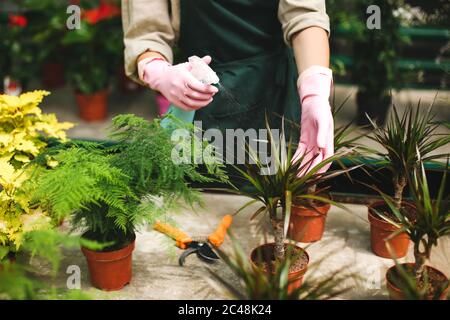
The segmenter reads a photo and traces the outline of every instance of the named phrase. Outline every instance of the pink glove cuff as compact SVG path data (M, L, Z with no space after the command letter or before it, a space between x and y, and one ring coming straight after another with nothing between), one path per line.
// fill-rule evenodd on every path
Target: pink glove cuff
M150 64L152 64L152 68L154 67L154 71L152 70L152 73L158 71L156 70L161 69L172 65L163 59L156 57L152 57L154 58L146 58L142 60L138 63L138 75L140 80L144 82L148 82L148 75L146 75L146 72Z
M159 90L159 84L162 74L172 65L166 61L159 58L155 58L145 64L142 68L142 80L148 84L151 89L155 90Z
M333 82L332 70L328 68L320 66L311 66L301 74L299 78L297 83L299 90L300 94L301 102L306 98L310 96L317 96L322 97L328 100L330 96Z

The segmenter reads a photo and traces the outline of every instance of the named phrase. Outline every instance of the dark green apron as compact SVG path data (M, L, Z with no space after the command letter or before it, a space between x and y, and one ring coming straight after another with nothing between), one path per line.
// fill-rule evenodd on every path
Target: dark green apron
M195 113L195 121L202 120L202 129L216 128L221 130L238 128L246 130L250 128L259 129L265 128L266 113L272 128L280 128L283 114L287 120L286 124L300 122L300 103L296 83L298 74L292 50L286 46L283 40L282 28L277 16L279 0L181 0L181 19L179 48L184 62L192 55L202 56L209 55L214 59L210 67L218 73L223 89L215 97L211 104ZM294 141L298 141L299 129L292 130Z

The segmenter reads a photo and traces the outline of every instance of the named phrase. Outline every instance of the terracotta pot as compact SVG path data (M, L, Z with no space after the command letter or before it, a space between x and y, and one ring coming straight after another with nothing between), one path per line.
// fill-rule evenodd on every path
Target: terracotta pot
M109 91L105 90L91 95L76 94L76 100L79 107L80 117L84 120L90 122L106 120L107 114L108 92Z
M298 288L302 285L304 276L307 270L307 266L301 270L296 271L288 273L288 279L289 283L288 288L288 292L292 292ZM250 260L254 268L261 268L257 265L258 253L262 250L271 256L273 254L275 243L268 243L259 246L252 250L250 256ZM297 246L294 246L305 253L307 259L309 263L309 256L305 250ZM262 257L266 256L263 252Z
M406 299L404 294L401 289L400 289L394 284L390 281L388 275L395 270L396 266L395 265L393 266L387 270L386 275L386 283L390 299L393 300L404 300ZM448 286L442 293L439 298L439 300L446 300L447 295L450 288ZM426 266L427 270L432 270L437 273L441 275L448 280L448 278L440 271L430 266ZM411 266L414 264L410 263L403 263L405 264L401 264L401 266ZM431 295L428 299L428 301L432 299Z
M315 207L315 210L302 206L292 205L291 214L288 233L288 237L298 242L308 243L317 241L321 239L324 232L327 213L330 210L331 204L323 204Z
M373 210L379 207L387 205L384 201L380 201L373 204L368 207L368 218L370 223L371 239L371 247L373 252L380 257L392 259L393 258L402 258L407 254L410 243L409 236L405 233L401 233L387 241L385 240L388 238L399 229L395 226L379 217ZM413 208L411 204L404 203L403 205L409 206ZM389 252L387 244L389 244L392 254Z
M107 291L115 291L121 289L131 281L132 275L132 253L135 247L135 240L120 250L106 252L93 251L83 247L81 249L87 260L90 273L91 282L93 286L99 289Z
M65 84L64 73L64 69L63 64L56 62L48 62L44 64L43 69L42 82L45 88L52 89L60 87L64 85Z

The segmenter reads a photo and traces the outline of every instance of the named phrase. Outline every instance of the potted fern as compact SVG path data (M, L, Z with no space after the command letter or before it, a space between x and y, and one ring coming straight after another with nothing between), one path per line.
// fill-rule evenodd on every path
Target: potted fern
M386 168L392 175L395 208L411 220L414 220L415 211L414 207L403 199L404 190L407 185L408 175L419 167L419 157L424 161L432 161L443 157L444 155L433 153L439 148L450 142L450 137L446 135L440 135L435 132L440 125L434 122L434 116L432 112L432 106L421 116L420 111L420 104L415 108L408 108L400 118L395 106L385 128L379 126L369 118L374 130L371 139L385 150L380 152L372 151L378 157L374 162ZM397 233L398 228L381 218L375 212L383 212L394 220L398 219L384 201L379 201L369 206L368 215L371 227L371 246L374 253L381 257L392 258L393 253L395 258L400 258L406 255L410 242L407 233ZM392 247L391 253L387 247L387 242Z
M294 202L289 223L288 237L298 242L307 243L318 241L322 238L325 228L326 218L331 206L329 203L325 203L315 200ZM351 159L353 156L359 154L353 150L357 147L357 140L362 136L354 132L359 128L352 123L352 121L340 126L335 126L334 133L334 149L336 154L342 151L347 151L347 158ZM334 120L350 97L349 95L340 105L332 104L332 113ZM318 186L313 184L308 191L312 194L315 194ZM322 187L323 193L321 196L328 198L332 196ZM344 164L338 160L340 167L345 168Z
M443 176L436 199L431 199L425 170L422 163L419 168L412 173L412 177L408 177L411 194L416 211L415 221L411 221L397 207L394 200L383 194L384 199L399 222L393 221L391 217L384 215L385 219L398 228L395 233L399 234L403 232L407 234L414 244L414 263L396 264L387 271L386 278L389 294L392 299L403 299L407 297L411 297L411 293L417 293L416 297L423 299L445 299L449 285L449 279L440 271L426 264L430 257L433 246L437 245L438 239L450 234L450 194L446 192L445 187L447 171Z
M131 281L132 272L131 264L137 228L146 222L152 223L176 205L178 200L183 199L190 205L199 200L198 194L189 187L187 181L207 181L213 179L197 173L195 164L175 164L172 159L173 144L170 133L161 127L159 119L152 122L130 115L122 115L113 119L111 138L116 142L110 147L95 143L71 143L65 146L58 146L48 151L59 164L55 169L38 173L35 197L49 206L55 215L71 215L74 230L80 230L83 234L83 238L103 243L106 247L99 252L82 246L82 250L88 261L92 284L96 287L105 290L118 290ZM212 163L207 166L209 172L226 179L218 165Z
M307 162L304 154L294 159L293 152L293 144L285 140L284 129L277 137L267 124L268 140L268 150L270 150L272 163L276 165L270 168L266 167L267 159L265 154L252 149L250 145L246 145L246 151L249 156L249 160L243 168L236 166L237 173L245 180L249 182L252 188L245 190L237 189L233 192L253 199L245 205L239 211L251 204L261 202L262 206L253 214L252 219L263 213L267 214L275 237L275 242L263 244L252 251L250 258L255 267L262 268L265 272L270 274L271 266L264 263L258 263L258 257L269 256L272 263L285 260L287 250L291 251L296 257L289 270L290 290L293 290L301 285L309 260L308 254L301 248L295 245L285 243L291 212L292 204L312 200L333 204L342 207L328 198L320 197L324 190L318 189L311 193L311 186L322 184L332 178L351 170L345 169L320 173L321 169L325 167L333 161L339 159L340 155L336 155L323 161L312 167L315 157L311 157Z

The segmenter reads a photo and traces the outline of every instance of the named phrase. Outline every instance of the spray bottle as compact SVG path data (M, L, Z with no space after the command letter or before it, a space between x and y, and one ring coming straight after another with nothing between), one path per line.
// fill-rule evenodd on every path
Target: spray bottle
M189 62L192 68L190 72L196 79L205 84L209 85L218 84L220 80L216 73L211 69L207 63L197 56L193 56L189 58ZM194 121L195 111L185 111L181 109L172 106L168 112L184 122L191 123ZM162 124L165 128L168 125L163 122Z

